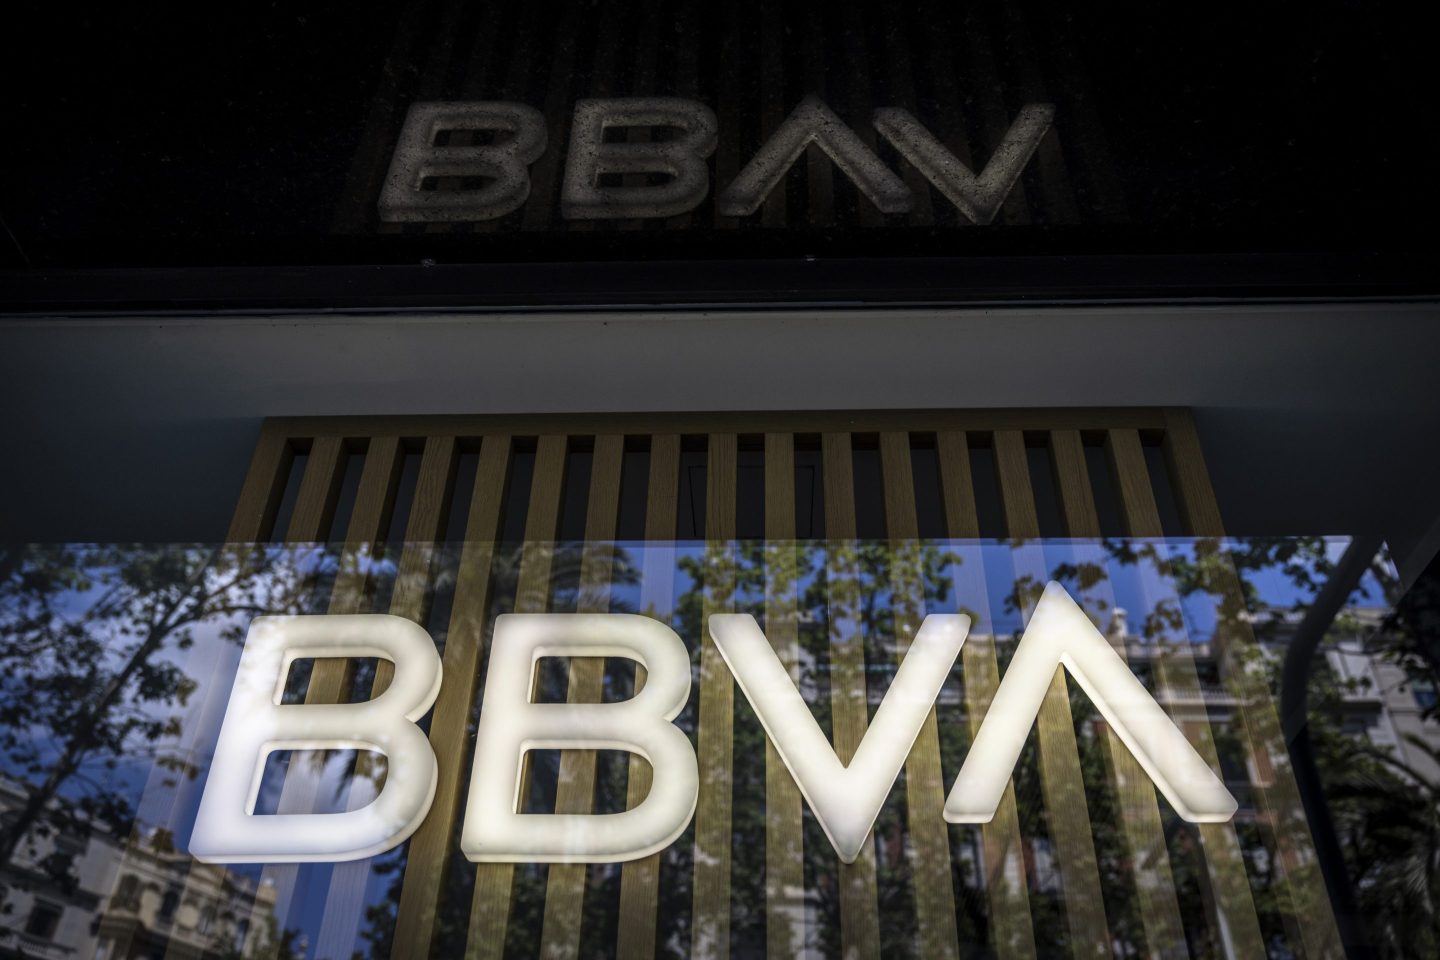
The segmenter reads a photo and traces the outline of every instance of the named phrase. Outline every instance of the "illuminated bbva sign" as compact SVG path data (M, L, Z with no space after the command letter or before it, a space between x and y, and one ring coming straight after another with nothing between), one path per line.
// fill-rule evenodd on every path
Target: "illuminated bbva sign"
M696 756L687 736L673 722L691 694L691 662L681 638L658 620L633 614L511 614L496 621L460 845L472 862L618 862L647 856L673 843L690 823L700 790ZM341 861L368 857L394 847L415 832L429 810L437 784L436 755L417 724L441 689L442 663L426 630L410 621L387 615L258 617L250 627L189 847L195 858L211 862ZM1064 589L1053 581L1043 593L944 805L944 818L951 823L985 823L993 817L1058 666L1065 667L1180 816L1192 822L1227 822L1238 808L1233 797ZM967 637L971 618L960 614L927 615L849 765L842 763L751 615L711 615L710 635L842 861L855 861ZM524 755L531 750L622 750L642 755L654 769L652 788L636 807L614 814L521 814ZM387 756L390 770L376 799L358 810L330 814L254 814L268 753L286 750L374 750ZM537 664L544 657L632 658L648 671L644 687L629 701L596 704L531 702ZM378 657L395 663L394 680L380 696L369 702L331 705L281 704L291 662L306 657Z
M710 188L707 159L716 147L718 127L714 113L701 102L676 98L581 99L575 108L561 194L560 213L567 220L661 218L687 213L703 202ZM380 219L389 222L485 221L502 217L522 206L530 195L529 167L548 149L545 117L534 108L518 102L418 102L409 108L378 204ZM857 134L816 97L806 97L765 142L736 177L716 196L717 211L724 216L744 217L754 214L788 170L812 143L825 153L869 201L884 213L907 213L913 202L911 189ZM973 223L990 224L1054 119L1051 105L1033 104L1023 108L978 174L953 154L907 111L892 107L877 109L871 117L874 129ZM441 133L464 133L496 139L492 144L436 145ZM618 128L665 134L631 142L610 142L605 132ZM475 189L435 190L425 185L448 178L481 182ZM629 185L601 185L607 175L638 175L652 182Z

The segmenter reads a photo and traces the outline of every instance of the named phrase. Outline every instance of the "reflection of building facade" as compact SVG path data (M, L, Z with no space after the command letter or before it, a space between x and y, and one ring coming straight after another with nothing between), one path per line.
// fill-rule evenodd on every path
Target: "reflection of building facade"
M218 866L195 863L188 855L150 843L125 844L97 826L88 838L62 837L23 844L13 861L2 869L5 914L0 917L0 957L117 959L170 957L209 958L253 956L270 934L260 919L273 913L274 890L263 885L258 891L245 879ZM55 853L70 857L74 886L59 885L44 869L44 860ZM24 796L12 781L0 782L0 808L7 814L20 806Z

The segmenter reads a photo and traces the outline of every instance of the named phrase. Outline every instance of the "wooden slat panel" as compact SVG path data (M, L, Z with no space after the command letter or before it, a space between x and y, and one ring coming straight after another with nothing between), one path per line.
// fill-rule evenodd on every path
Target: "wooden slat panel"
M943 815L946 790L940 760L937 715L933 705L908 755L905 766L906 813L911 846L911 865L919 931L920 955L928 958L959 957L948 831ZM894 613L896 657L902 660L923 617L924 582L920 567L917 520L908 433L889 432L879 435L886 522L894 581Z
M608 613L625 439L620 434L596 437L592 463L577 613ZM548 958L575 958L579 956L587 864L555 863L549 867L541 937L541 956ZM592 750L569 750L561 752L555 809L556 814L588 814L593 810L596 776L596 752ZM570 658L567 697L571 703L597 703L603 700L604 658L593 657Z
M822 436L822 467L827 548L827 574L830 639L832 732L837 756L848 765L860 745L869 723L866 665L859 623L859 572L853 545L857 530L854 501L851 437L849 433L828 433ZM876 858L873 835L852 864L839 863L842 954L848 960L880 957L880 945Z
M707 630L702 630L697 751L701 787L695 817L695 844L692 924L692 956L706 960L730 955L730 885L732 831L734 679ZM702 624L713 614L728 612L733 604L735 558L729 541L735 537L737 448L735 434L711 434L708 446L706 502L706 561Z
M1221 913L1215 923L1241 956L1264 956L1264 942L1237 835L1233 823L1198 825L1216 909ZM1135 430L1110 430L1106 438L1107 455L1119 494L1122 519L1128 537L1159 537L1163 533L1139 436ZM1200 685L1193 657L1183 646L1156 663L1157 688L1199 697ZM1215 772L1220 773L1218 755L1208 723L1191 723L1181 725L1192 743Z
M293 460L293 448L286 434L272 422L266 422L257 443L226 538L228 543L243 543L267 539L273 527Z
M1036 953L1015 790L1011 780L991 821L980 826L985 884L993 947L1002 960L1033 958ZM937 455L941 479L947 536L954 539L978 540L980 533L967 440L963 433L943 431L937 434ZM999 669L993 637L975 637L977 623L962 650L963 676L971 737L978 732L999 685ZM959 575L974 586L963 593L968 606L985 600L983 558L979 547L963 549ZM990 617L982 614L981 621L990 630Z
M1190 536L1223 537L1223 526L1191 412L1171 409L1164 412L1165 423L1163 448L1182 524Z
M802 797L797 784L768 736L766 740L766 876L767 954L772 957L796 956L805 942L805 894ZM793 436L785 432L765 435L765 489L764 498L766 549L766 636L794 682L799 683L798 600L798 571L795 538L795 478Z
M1279 765L1269 783L1258 784L1256 794L1262 810L1261 822L1272 829L1278 863L1287 883L1281 893L1288 896L1287 919L1293 918L1292 938L1310 958L1338 958L1344 956L1344 948L1315 852L1308 822L1294 777L1287 766ZM1221 522L1193 421L1187 410L1166 411L1167 424L1164 445L1171 481L1187 533L1194 536L1223 536ZM1241 732L1252 754L1284 756L1287 749L1273 698L1264 677L1233 668L1226 671L1225 680L1240 701ZM1210 588L1221 593L1221 605L1238 613L1246 609L1238 578L1232 568L1225 568ZM1253 651L1257 641L1243 616L1228 618L1227 629L1235 633L1222 641Z
M435 930L438 903L453 853L455 824L459 816L468 722L477 691L485 622L490 600L490 577L504 496L512 441L508 435L493 435L483 439L470 501L463 549L454 590L454 600L443 657L443 672L447 680L439 692L428 733L438 761L438 784L430 813L410 840L393 941L419 957L428 957Z
M323 541L328 534L343 478L344 442L340 437L319 437L312 443L287 530L286 541L293 543Z
M457 449L455 437L431 436L425 442L405 536L389 613L424 625L432 593L434 562L447 520L456 467ZM372 863L368 859L337 864L333 870L325 902L316 955L342 957L353 951L356 930L360 925ZM394 675L394 663L383 659L379 660L369 696L373 699L385 691ZM373 756L364 752L357 758L354 777L357 781L374 775ZM454 743L443 745L442 750L454 751Z
M1063 668L1056 668L1037 720L1041 781L1049 826L1064 889L1066 916L1076 956L1109 956L1110 944L1094 843L1067 684ZM994 434L995 454L1008 535L1017 539L1037 539L1040 533L1023 434L1005 430ZM1017 556L1017 574L1039 575L1038 587L1045 585L1043 556L1037 557L1039 570L1018 569L1029 557ZM1028 604L1037 598L1025 598Z
M567 437L561 433L540 436L535 462L525 529L525 540L518 579L515 613L544 613L548 606L554 539L557 534L565 468ZM506 863L482 863L476 865L476 874L467 940L466 956L475 960L494 960L504 953L513 888L514 866Z
M1136 885L1137 903L1149 956L1165 956L1186 941L1177 894L1156 792L1147 774L1108 725L1103 740L1119 805L1121 827ZM1050 436L1053 465L1067 536L1098 540L1100 527L1081 437L1077 431L1056 431ZM1117 651L1123 658L1127 654L1122 642ZM1107 598L1113 608L1113 595Z
M660 853L622 864L617 946L617 957L654 957L655 951ZM650 448L645 535L647 541L669 541L674 539L678 505L678 485L680 441L676 434L652 436ZM642 611L668 623L673 602L673 548L668 548L666 557L656 557L657 569L645 568L642 588ZM627 806L634 809L648 793L652 778L651 766L638 756L631 756L627 789ZM642 689L645 679L644 668L636 666L636 690Z

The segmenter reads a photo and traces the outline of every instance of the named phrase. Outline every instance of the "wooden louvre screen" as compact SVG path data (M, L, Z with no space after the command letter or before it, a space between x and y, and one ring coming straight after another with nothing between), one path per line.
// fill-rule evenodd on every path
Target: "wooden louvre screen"
M562 514L582 516L584 542L681 540L690 524L713 551L740 537L741 461L760 462L764 541L859 539L866 498L877 492L881 535L899 549L925 535L952 539L1129 536L1220 537L1221 523L1192 419L1184 409L1103 410L939 411L270 419L264 424L229 532L230 541L342 542L355 551L401 542L389 613L427 622L432 558L440 541L463 539L443 653L445 680L428 726L441 769L432 811L408 845L392 940L394 956L428 957L437 941L438 906L454 870L465 868L455 838L464 793L497 540L523 539L514 610L545 611ZM843 956L880 957L884 911L912 910L918 956L960 956L951 831L940 816L946 792L934 709L894 789L904 792L912 898L893 905L878 901L874 844L853 865L836 864ZM695 820L691 915L682 952L709 957L731 956L732 844L735 686L711 639L700 637L696 746L704 776ZM1037 724L1039 785L1062 899L1065 939L1076 957L1109 957L1112 945L1066 678L1058 669ZM1111 733L1104 754L1143 929L1143 953L1153 956L1185 954L1186 935L1157 792L1126 748ZM1339 956L1341 948L1293 780L1284 769L1260 794L1258 822L1278 863L1290 948L1303 957ZM1012 783L994 820L979 831L989 949L1002 958L1035 956L1033 894L1022 849L1022 822ZM767 743L763 781L767 950L777 956L795 951L790 934L806 883L801 859L803 800L792 778ZM1208 922L1231 956L1264 956L1268 942L1234 822L1198 827ZM837 619L830 625L830 706L836 751L848 762L868 724L865 655ZM614 952L623 957L657 955L657 892L664 881L659 855L621 865ZM498 957L505 951L518 867L479 864L464 938L467 956ZM548 867L539 945L545 957L579 956L586 865ZM328 883L318 956L348 955L362 912L368 866L337 864ZM1001 676L994 643L975 642L962 651L963 693L972 729L980 723ZM589 812L594 794L596 753L570 750L561 755L556 812ZM1252 755L1284 756L1274 706L1262 690L1239 723ZM795 595L766 589L766 633L788 667L793 665L796 629ZM582 551L579 610L608 609L611 551ZM337 702L351 680L345 661L319 661L309 683L306 702ZM799 460L818 468L824 522L816 527L797 515L796 476ZM571 660L567 696L576 702L600 700L601 664ZM1183 651L1168 659L1154 682L1177 691L1200 689L1195 661ZM341 567L330 610L354 613L365 593L360 568ZM917 505L916 462L939 481L935 517ZM1204 759L1219 770L1216 740L1204 719L1185 728ZM723 562L705 585L705 614L728 608ZM648 788L649 766L632 759L628 802L637 804ZM621 530L622 489L644 490L631 531ZM856 451L878 467L879 491L858 489ZM286 902L295 868L266 868ZM567 465L579 450L589 463L579 491ZM831 605L845 605L846 577L831 576ZM647 605L663 613L671 599L661 588ZM303 810L304 797L286 797L281 808Z

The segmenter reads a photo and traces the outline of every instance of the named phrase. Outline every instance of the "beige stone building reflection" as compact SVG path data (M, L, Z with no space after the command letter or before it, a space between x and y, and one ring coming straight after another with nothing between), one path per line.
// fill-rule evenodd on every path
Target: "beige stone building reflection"
M153 835L135 843L125 843L97 828L89 838L62 837L23 846L13 861L0 869L4 909L0 917L0 958L129 960L133 959L254 957L274 936L266 921L274 914L275 893L272 885L261 886L220 866L197 863L184 853L158 848ZM49 880L41 863L55 852L71 856L76 884L70 889ZM21 805L24 796L16 782L0 779L0 817Z

